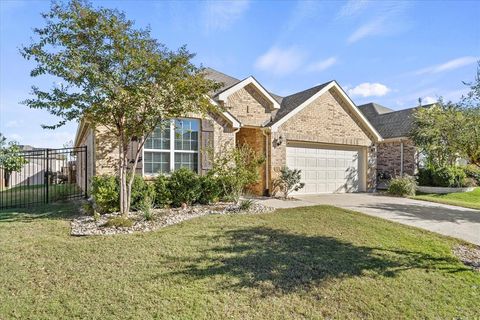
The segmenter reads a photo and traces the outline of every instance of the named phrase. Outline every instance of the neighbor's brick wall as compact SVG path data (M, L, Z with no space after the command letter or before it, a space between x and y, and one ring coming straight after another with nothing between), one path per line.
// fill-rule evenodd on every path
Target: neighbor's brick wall
M260 128L242 128L237 134L237 145L240 146L246 144L250 146L257 154L261 156L265 156L265 151L266 147L265 142L265 136L262 132ZM266 187L265 173L266 167L266 162L260 167L259 174L259 182L249 187L249 189L253 194L258 195L263 195Z
M225 104L226 109L240 121L243 125L260 126L271 119L271 114L270 110L271 102L264 98L252 84L248 85L229 96Z
M272 180L276 178L282 166L286 165L286 140L335 144L343 144L367 147L371 145L373 138L366 134L367 131L359 125L359 122L355 121L356 116L349 111L347 104L335 90L331 89L280 126L279 130L272 135L271 162L272 162L271 173ZM367 187L375 184L375 166L367 168ZM281 136L283 141L280 146L275 146L273 142ZM375 162L371 158L370 162Z
M401 172L401 141L394 141L392 142L380 142L377 148L377 168L378 172L389 172L393 176L398 176ZM404 148L404 155L403 159L404 163L404 174L413 175L416 173L417 152L413 141L409 140L403 140Z

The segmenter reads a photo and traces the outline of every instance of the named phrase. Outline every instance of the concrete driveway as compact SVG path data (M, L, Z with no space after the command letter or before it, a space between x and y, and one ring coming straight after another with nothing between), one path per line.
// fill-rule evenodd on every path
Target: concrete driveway
M376 194L323 194L315 195L297 196L295 200L284 201L277 199L266 199L261 201L266 205L278 208L290 208L303 206L324 205L331 205L364 213L370 215L435 232L444 235L455 237L475 244L480 245L480 211L472 209L403 198L390 197Z

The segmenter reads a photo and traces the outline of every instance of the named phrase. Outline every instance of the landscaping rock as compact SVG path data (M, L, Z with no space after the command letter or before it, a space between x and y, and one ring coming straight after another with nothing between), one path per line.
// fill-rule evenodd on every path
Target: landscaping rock
M480 271L480 247L476 246L459 245L454 248L454 253L465 265L469 266L478 271Z
M198 217L214 214L258 214L272 212L276 209L255 202L248 210L244 211L240 210L239 205L230 203L218 203L213 205L196 205L188 207L163 209L152 209L152 213L153 219L149 220L145 219L142 212L130 212L129 217L133 223L132 227L104 227L105 223L111 218L118 217L120 213L114 213L101 215L97 221L93 216L82 215L72 220L71 225L71 235L76 236L104 235L123 234L128 234L136 232L147 232L152 231Z

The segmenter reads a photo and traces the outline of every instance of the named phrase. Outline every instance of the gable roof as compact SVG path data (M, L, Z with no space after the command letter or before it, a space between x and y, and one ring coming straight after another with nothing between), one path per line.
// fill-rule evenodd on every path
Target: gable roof
M232 77L211 68L205 68L205 74L206 78L221 83L222 87L212 94L212 99L223 100L237 90L251 83L256 86L259 91L271 101L274 107L272 112L272 116L270 121L264 124L265 127L269 127L274 132L279 126L314 100L332 88L336 89L349 105L353 112L377 140L381 140L382 138L375 128L369 122L363 113L359 111L357 107L335 80L332 80L305 90L283 97L267 91L252 75L242 80Z
M317 93L333 81L329 81L320 85L293 94L282 98L281 103L280 109L276 112L271 121L268 126L270 126L279 121L300 105Z
M368 103L357 107L363 113L384 139L388 139L404 137L408 137L412 129L413 123L413 114L419 107L415 107L396 111L375 103ZM421 107L429 107L435 104L428 104Z

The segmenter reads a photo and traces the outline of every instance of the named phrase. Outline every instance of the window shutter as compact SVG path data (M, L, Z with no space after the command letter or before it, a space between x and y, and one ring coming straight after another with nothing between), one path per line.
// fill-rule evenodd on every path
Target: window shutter
M140 142L136 139L132 139L132 140L129 145L128 155L128 161L130 166L133 166L135 159L136 151ZM141 175L142 175L143 162L142 155L141 153L140 155L136 170L136 174Z
M202 119L201 126L201 163L202 175L212 168L212 162L210 158L212 156L211 153L213 151L214 143L214 126L213 121L206 119Z

